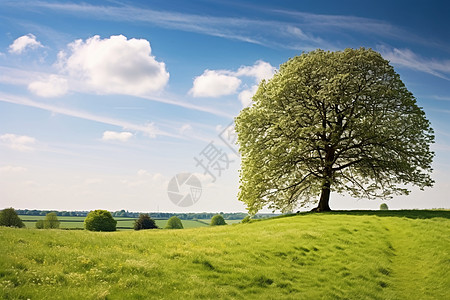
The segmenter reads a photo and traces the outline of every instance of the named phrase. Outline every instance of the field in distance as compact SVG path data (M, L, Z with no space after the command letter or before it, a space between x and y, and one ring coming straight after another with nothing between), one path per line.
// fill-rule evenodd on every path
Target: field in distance
M60 221L60 229L84 229L84 221L85 217L71 216L58 216L58 220ZM113 218L117 221L117 230L128 230L133 229L134 223L135 218L121 217L117 217ZM210 225L210 219L203 219L201 220L182 220L184 228L191 228L204 227ZM37 220L44 220L46 216L41 216L19 215L22 220L27 228L35 228L35 224ZM167 222L167 219L156 219L155 221L157 226L160 228L164 228ZM242 220L226 220L227 224L239 223Z
M303 214L229 226L206 227L180 230L156 230L105 232L0 228L0 299L272 299L447 299L450 292L450 211L382 211L376 212L338 212L314 214Z

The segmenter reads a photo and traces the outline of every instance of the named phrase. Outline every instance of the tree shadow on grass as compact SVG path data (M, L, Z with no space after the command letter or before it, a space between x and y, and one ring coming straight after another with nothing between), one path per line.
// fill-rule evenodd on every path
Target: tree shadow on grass
M360 215L384 217L402 217L414 219L422 219L441 218L450 219L450 210L387 210L383 211L379 210L380 211L372 210L354 210L350 211L335 211L327 212L327 214L340 215L356 215L356 216Z

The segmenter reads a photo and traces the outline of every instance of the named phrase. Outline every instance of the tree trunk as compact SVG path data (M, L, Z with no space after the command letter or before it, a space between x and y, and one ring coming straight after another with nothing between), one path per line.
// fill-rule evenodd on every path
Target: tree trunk
M332 163L333 165L335 154L335 150L332 148L328 148L325 158L326 164L323 174L324 175L321 194L318 206L312 210L316 212L331 211L329 206L329 202L331 190L331 184L333 176Z
M322 188L322 190L318 206L316 211L319 212L327 211L331 211L330 207L329 206L329 202L331 190L330 189L330 184L329 182L325 182Z

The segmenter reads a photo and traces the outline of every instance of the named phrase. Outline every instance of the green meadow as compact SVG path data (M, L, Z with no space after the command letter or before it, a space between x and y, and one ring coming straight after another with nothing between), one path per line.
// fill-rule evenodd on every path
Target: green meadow
M450 299L450 211L387 211L383 212L337 212L314 214L309 213L227 226L190 228L181 230L156 230L105 232L92 232L80 230L48 230L0 228L0 298L5 299Z
M85 217L67 216L58 216L58 220L60 221L60 229L84 229L84 221ZM116 217L114 218L117 222L117 230L132 230L134 225L135 218ZM210 220L182 220L184 228L189 228L204 227L209 225ZM35 228L36 221L41 219L44 220L46 216L37 216L22 215L18 216L22 219L27 228ZM164 228L168 220L158 219L154 221L159 228ZM232 220L232 222L236 220Z

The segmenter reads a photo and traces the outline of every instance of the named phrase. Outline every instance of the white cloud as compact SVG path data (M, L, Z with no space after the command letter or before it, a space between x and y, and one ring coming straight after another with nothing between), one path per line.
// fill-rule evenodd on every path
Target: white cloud
M17 150L23 152L35 150L30 146L36 142L35 138L27 136L21 136L13 134L5 134L0 136L0 141L2 141L5 145L14 150Z
M18 38L9 46L9 52L15 54L20 54L26 50L27 49L33 49L38 48L43 46L40 42L36 40L36 38L32 33L25 35Z
M450 60L444 60L440 61L431 59L425 59L420 57L410 50L408 49L396 49L398 48L389 49L382 45L379 49L383 57L388 60L393 64L424 72L438 77L443 79L450 80L450 77L445 74L450 74Z
M235 93L239 87L241 83L240 79L233 75L226 74L226 71L205 70L203 74L195 78L194 81L193 86L189 93L196 97L218 97Z
M122 94L140 96L146 96L162 90L169 80L169 74L166 70L164 63L156 61L155 57L151 55L151 50L150 43L144 39L127 39L124 35L113 36L103 39L96 35L84 41L80 39L68 45L68 52L61 51L58 56L58 61L57 65L61 68L62 72L68 75L75 90L79 90L101 94Z
M41 97L57 97L62 96L67 93L68 89L68 83L66 79L60 76L56 75L50 75L43 80L35 81L31 82L28 86L28 89L33 93Z
M155 188L166 187L168 183L168 180L162 174L158 173L153 174L143 169L139 169L136 176L129 176L119 181L128 188L135 189L139 187L146 187L151 188L154 190Z
M259 60L252 66L244 66L240 67L236 73L235 72L236 76L247 76L254 77L258 83L263 79L267 80L271 78L275 73L276 72L276 68L271 65L270 63Z
M180 136L166 131L161 130L154 125L154 123L141 124L137 124L117 119L102 116L83 111L66 108L60 106L50 105L45 103L33 101L27 98L6 94L0 92L0 101L15 104L38 108L55 113L83 119L110 125L121 127L128 130L138 131L152 138L158 135L171 136L169 137L180 138Z
M391 24L380 20L342 15L333 15L306 13L293 10L286 11L280 10L265 11L274 16L263 19L252 19L244 17L218 17L210 15L199 15L166 11L159 11L130 5L122 6L92 5L84 3L77 4L71 3L51 3L43 1L26 2L28 6L53 10L58 12L76 15L90 15L99 19L108 20L134 22L138 21L155 25L164 28L173 29L247 42L273 48L285 48L297 50L306 50L320 48L335 48L327 42L311 34L322 34L326 32L333 32L338 42L343 37L347 37L348 32L359 32L369 36L389 37L398 40L405 40L424 43L429 42L415 34L396 27ZM277 21L276 15L282 15L284 21Z
M137 175L140 176L147 176L151 175L149 172L143 169L139 169L141 170L138 170Z
M205 70L203 74L195 78L192 89L188 92L195 97L218 97L226 95L230 95L236 93L241 86L242 81L239 77L252 77L257 85L262 79L270 79L275 74L276 70L270 63L259 60L252 66L241 66L237 71L225 70ZM240 93L239 98L243 103L248 103L248 99L253 95L249 94L257 90L253 85L251 89L246 89Z
M252 103L252 98L256 91L261 80L267 80L273 77L276 72L276 68L269 63L261 60L258 60L253 66L241 66L237 71L225 70L206 70L202 75L195 78L193 85L193 87L189 92L195 97L217 97L236 93L240 88L242 89L238 96L244 108ZM253 79L253 83L249 89L238 77L249 77Z
M0 173L16 173L23 172L27 171L27 168L21 167L19 166L15 166L8 165L0 167Z
M253 96L256 92L259 86L255 85L250 88L251 89L246 89L239 93L238 97L241 102L243 107L245 107L249 106L252 102L252 98Z
M107 141L116 141L125 142L129 140L133 135L132 133L128 132L120 132L110 131L106 131L103 133L102 140Z
M187 132L191 130L192 130L192 126L189 124L184 124L184 126L183 124L179 130L180 134L182 135Z

